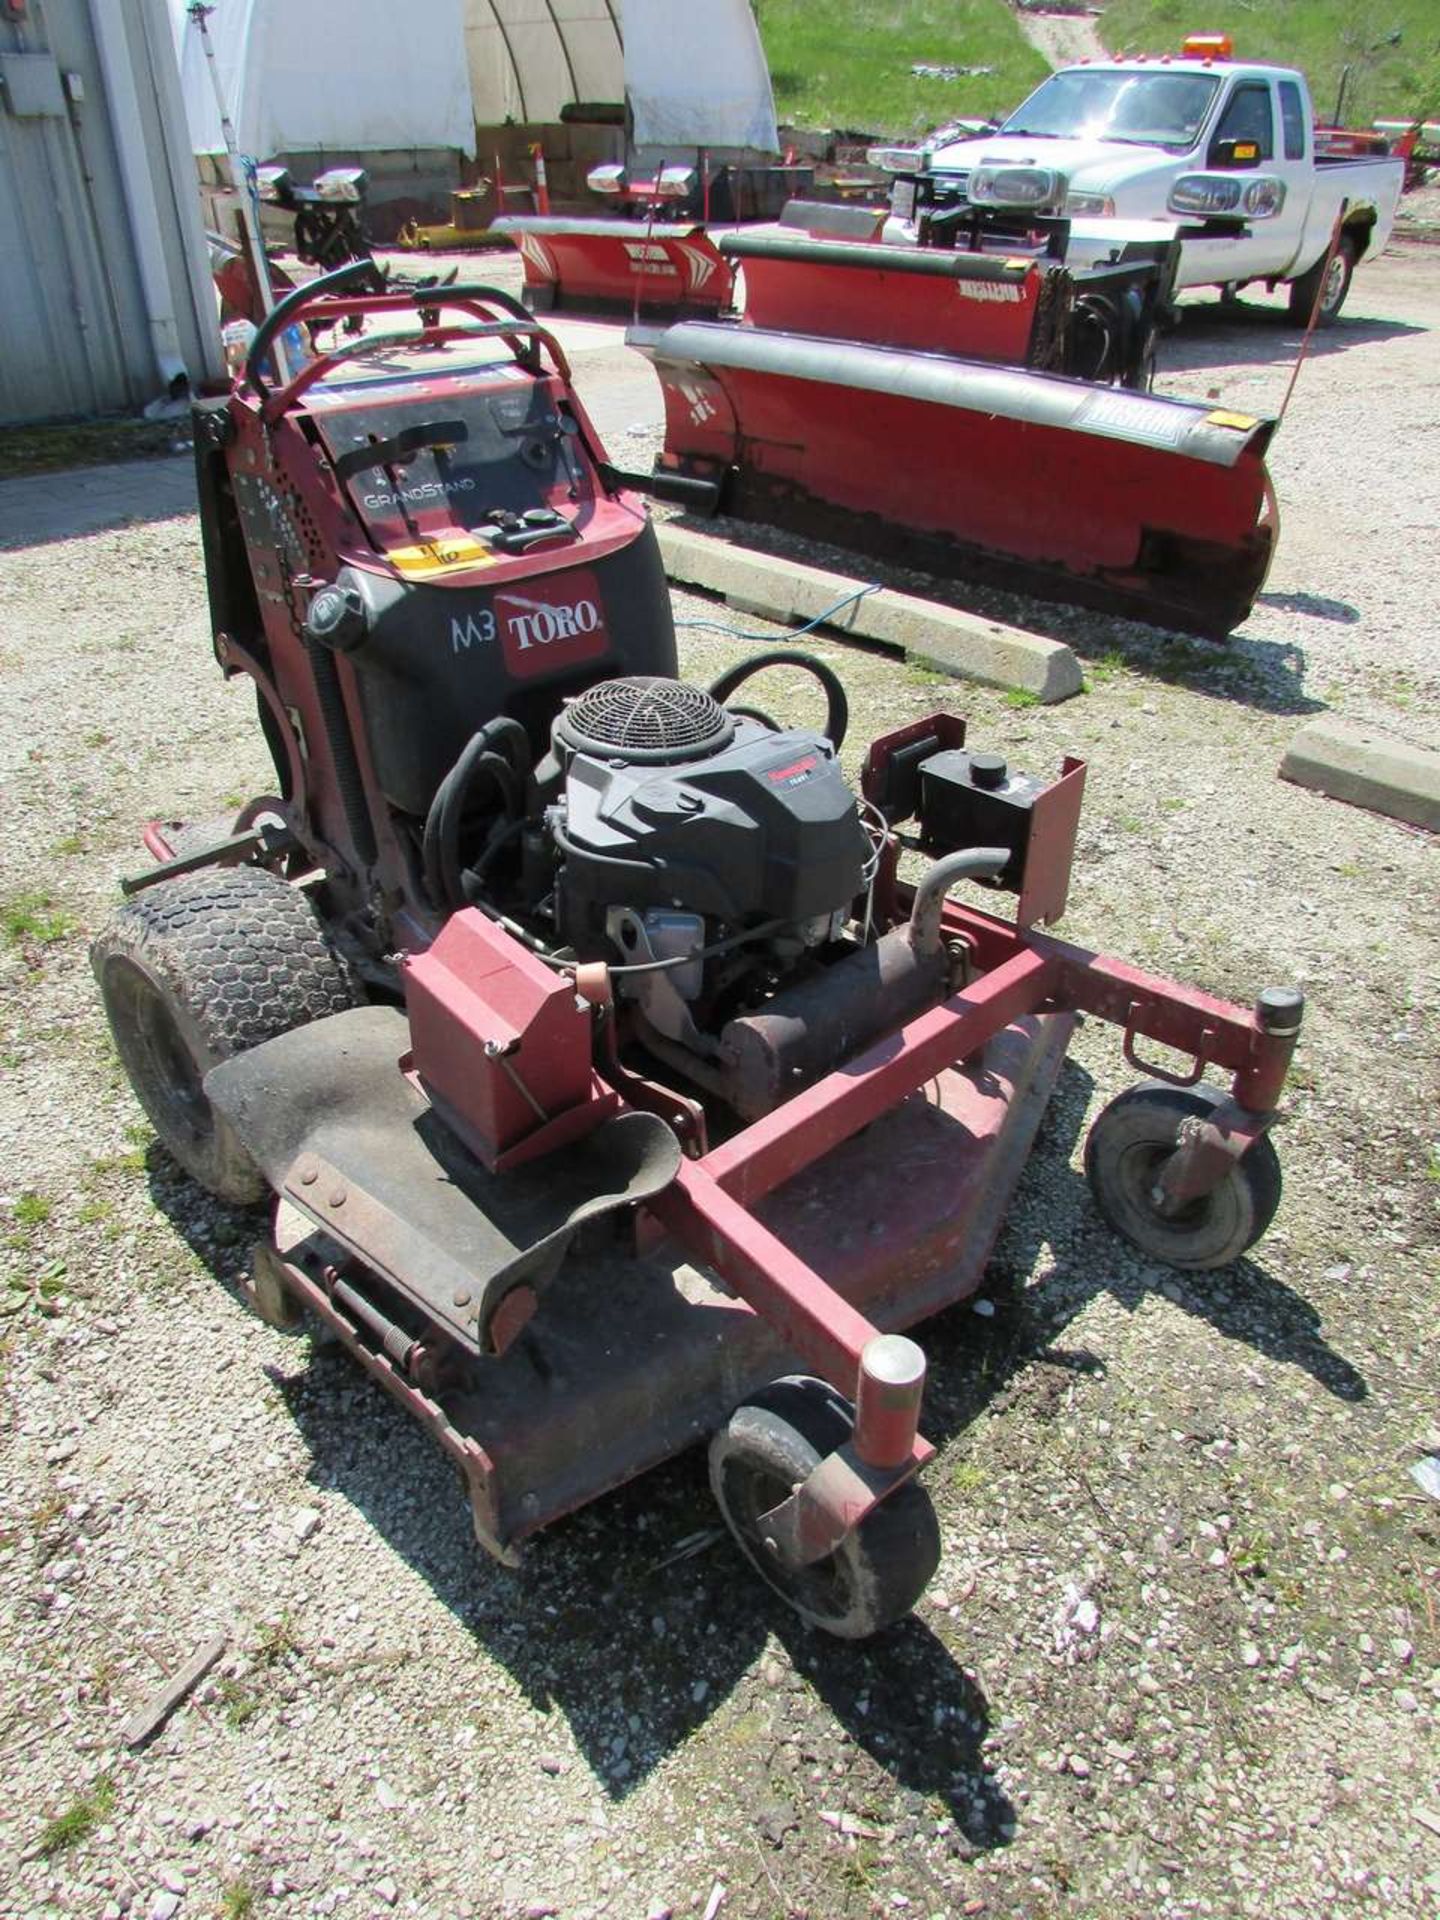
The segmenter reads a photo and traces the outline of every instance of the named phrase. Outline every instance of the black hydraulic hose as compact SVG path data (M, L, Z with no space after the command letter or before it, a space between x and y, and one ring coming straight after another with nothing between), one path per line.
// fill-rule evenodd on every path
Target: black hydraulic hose
M843 685L831 668L813 655L799 649L774 648L752 657L729 669L713 682L707 691L723 705L730 694L755 674L771 666L792 665L805 669L819 682L827 697L825 734L837 752L843 744L848 727L848 703Z
M459 860L459 833L464 810L475 778L484 770L500 788L504 811L511 821L523 817L524 783L531 766L530 742L523 726L510 716L495 716L475 733L437 789L426 817L423 844L423 858L426 887L437 907L458 908L467 902Z
M377 844L334 654L324 643L307 636L305 643L310 656L317 697L341 800L354 850L363 868L370 866L376 858Z

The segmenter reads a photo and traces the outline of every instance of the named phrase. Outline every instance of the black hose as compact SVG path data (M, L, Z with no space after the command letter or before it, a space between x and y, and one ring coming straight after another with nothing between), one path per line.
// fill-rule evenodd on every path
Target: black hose
M459 855L459 837L463 813L474 781L483 769L500 789L504 811L511 822L524 817L524 782L530 770L530 744L523 725L511 717L500 715L487 722L473 736L439 786L427 814L422 845L426 888L437 907L454 909L467 904ZM495 751L497 745L507 748L505 753Z
M820 684L827 698L825 734L837 752L843 744L848 727L848 704L843 685L832 669L813 655L798 649L774 648L752 657L729 669L713 682L707 691L723 705L730 694L753 675L771 666L792 665L806 669Z

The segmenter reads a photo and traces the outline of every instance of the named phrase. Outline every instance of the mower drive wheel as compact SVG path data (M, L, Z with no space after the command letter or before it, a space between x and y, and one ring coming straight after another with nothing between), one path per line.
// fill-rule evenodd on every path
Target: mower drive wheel
M161 1142L185 1170L219 1199L236 1204L252 1204L266 1191L260 1171L211 1107L201 1084L209 1067L302 1024L353 1007L356 999L345 967L328 942L309 902L277 876L257 867L208 868L160 883L130 899L92 946L92 961L121 1063Z
M1155 1198L1158 1174L1179 1145L1181 1125L1189 1118L1206 1118L1224 1102L1220 1090L1206 1085L1181 1090L1156 1082L1134 1087L1113 1100L1092 1124L1085 1148L1085 1171L1099 1207L1112 1226L1148 1257L1181 1269L1208 1270L1234 1262L1261 1237L1273 1219L1281 1196L1282 1180L1279 1159L1268 1137L1261 1137L1228 1170L1217 1187L1173 1212L1162 1211Z
M711 1442L710 1477L715 1498L740 1547L762 1578L807 1622L837 1637L859 1641L903 1617L911 1610L938 1567L941 1543L935 1511L925 1490L912 1479L890 1494L832 1554L811 1565L795 1568L782 1565L762 1541L757 1525L763 1515L788 1497L822 1460L851 1437L854 1412L832 1388L819 1379L787 1376L738 1407Z

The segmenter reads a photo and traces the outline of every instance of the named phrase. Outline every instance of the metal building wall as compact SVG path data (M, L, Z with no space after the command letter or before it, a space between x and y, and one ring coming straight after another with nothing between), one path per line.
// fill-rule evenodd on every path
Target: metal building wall
M161 0L25 0L21 17L0 13L0 386L0 425L135 409L169 390L180 373L197 383L219 371L216 322L169 23Z

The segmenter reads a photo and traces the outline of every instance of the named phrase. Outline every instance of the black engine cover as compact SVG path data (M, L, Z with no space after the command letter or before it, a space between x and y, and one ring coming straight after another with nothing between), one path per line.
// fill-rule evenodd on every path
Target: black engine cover
M440 782L478 727L498 715L509 715L527 726L536 758L546 750L552 717L564 696L621 672L673 673L675 642L666 581L653 529L647 524L632 542L600 558L575 564L494 590L405 583L378 571L342 568L337 584L357 591L365 609L366 635L348 657L360 684L367 745L380 787L389 803L403 812L423 816Z
M741 719L731 744L708 757L679 765L626 765L578 753L568 762L565 812L557 835L564 858L558 888L561 932L577 942L603 934L606 907L678 907L736 927L760 919L799 923L848 907L862 889L869 844L829 739L811 732L778 733Z

